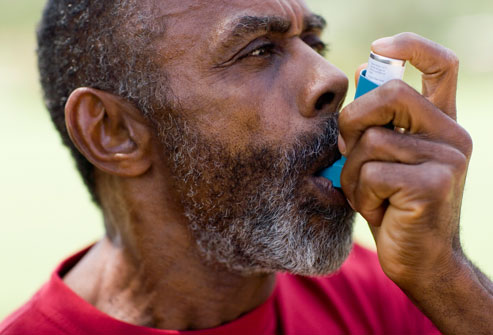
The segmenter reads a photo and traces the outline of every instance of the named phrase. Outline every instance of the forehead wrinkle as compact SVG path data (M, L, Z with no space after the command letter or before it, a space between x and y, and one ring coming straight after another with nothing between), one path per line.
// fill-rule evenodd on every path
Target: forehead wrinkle
M221 25L219 29L220 33L217 39L218 43L217 42L219 53L228 50L238 44L256 35L264 35L268 33L275 33L284 34L288 32L292 26L290 21L280 16L264 16L244 15L246 16L241 16Z
M221 44L222 48L226 49L238 42L248 38L253 35L271 33L286 34L292 27L292 22L284 17L278 16L259 16L247 15L234 19L230 24L225 25L230 27L228 28L223 28L224 35L226 35ZM303 31L324 30L326 26L326 21L322 16L315 14L304 15L303 22Z
M234 26L232 34L235 37L242 37L243 35L247 35L254 34L259 32L272 33L286 33L291 27L291 22L284 18L277 16L265 16L261 17L255 16L244 16L237 19L235 23L233 23Z

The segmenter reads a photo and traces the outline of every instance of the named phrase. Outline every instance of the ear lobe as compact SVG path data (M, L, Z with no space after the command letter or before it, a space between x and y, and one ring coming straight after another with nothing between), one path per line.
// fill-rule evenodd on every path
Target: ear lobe
M121 98L106 92L90 88L79 88L70 95L65 108L65 117L67 129L71 139L80 152L97 168L107 173L124 177L134 177L144 174L150 167L152 163L150 151L151 147L151 129L139 110L130 103Z

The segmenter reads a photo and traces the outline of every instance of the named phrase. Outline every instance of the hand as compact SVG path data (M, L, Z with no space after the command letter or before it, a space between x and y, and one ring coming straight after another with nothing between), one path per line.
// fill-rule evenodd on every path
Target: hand
M344 109L339 117L340 135L339 149L348 158L341 176L342 188L351 204L369 223L376 242L380 263L385 273L404 290L409 292L425 288L442 276L448 275L462 256L459 235L459 223L461 203L465 179L473 142L468 134L456 121L456 94L458 67L458 60L453 52L433 42L411 33L404 33L392 37L379 40L372 45L373 51L384 56L407 60L423 73L422 95L402 81L392 81L359 98ZM381 127L391 122L397 127L407 129L404 134Z

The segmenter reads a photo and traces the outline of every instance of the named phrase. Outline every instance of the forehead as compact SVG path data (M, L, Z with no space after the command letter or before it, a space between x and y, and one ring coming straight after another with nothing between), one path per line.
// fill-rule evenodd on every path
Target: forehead
M206 0L156 0L155 4L155 8L160 16L170 19L177 18L193 17L202 21L206 20L220 23L229 17L242 14L273 14L289 16L294 14L298 14L302 11L308 12L308 8L303 0Z
M294 29L299 28L302 23L303 17L310 13L310 12L304 0L192 0L157 0L155 3L158 20L162 20L166 27L166 38L182 38L206 39L211 43L217 42L223 35L231 30L236 18L249 15L254 16L276 16L285 18L290 21Z

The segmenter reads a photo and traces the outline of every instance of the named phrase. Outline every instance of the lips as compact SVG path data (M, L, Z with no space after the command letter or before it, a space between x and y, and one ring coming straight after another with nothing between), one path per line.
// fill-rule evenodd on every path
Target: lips
M342 157L339 151L334 147L330 152L324 155L314 164L310 170L310 174L306 177L308 188L324 206L342 205L346 205L346 199L341 189L334 188L332 182L328 179L320 175L321 171L329 167Z
M327 207L336 205L337 206L346 206L347 202L346 198L341 189L334 188L331 181L321 176L308 176L306 179L306 183L308 192L314 196L322 206Z
M325 192L330 192L332 188L333 190L333 185L331 181L330 180L320 176L315 176L311 177L312 181L317 187L320 191Z
M320 173L325 169L331 166L342 157L341 153L336 149L335 148L332 150L327 154L321 157L312 167L309 172L309 175L320 176Z

